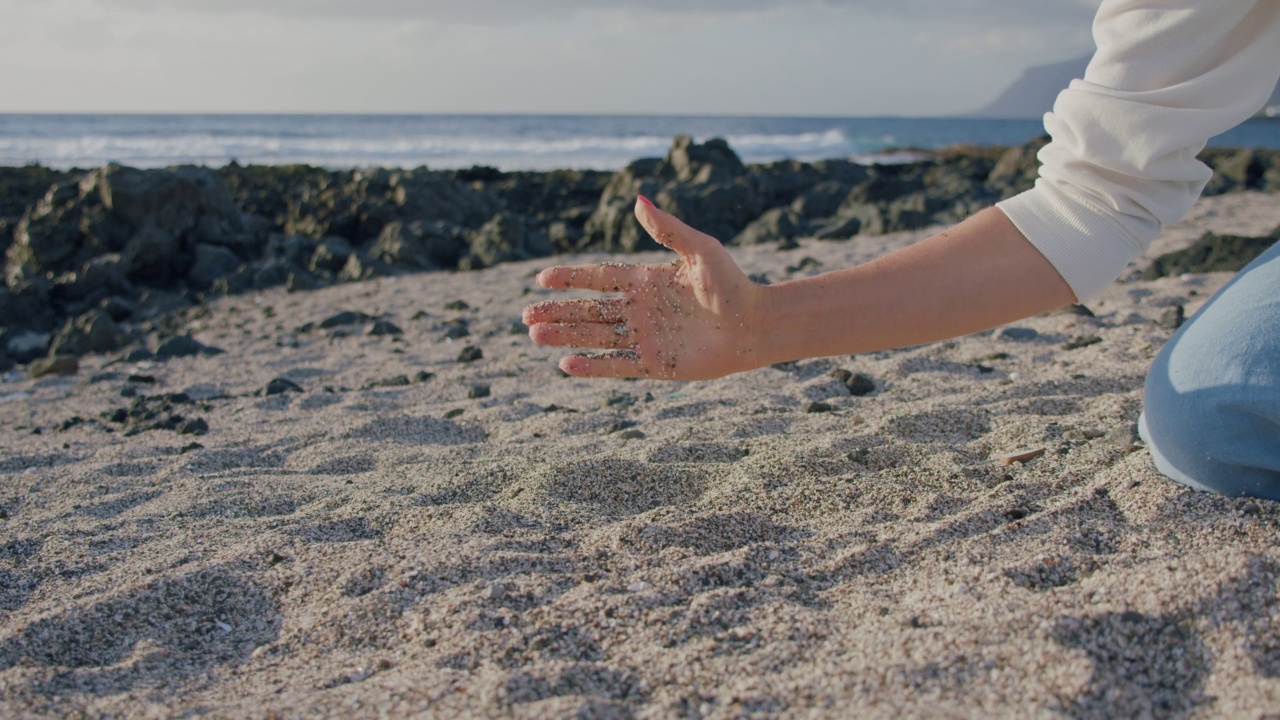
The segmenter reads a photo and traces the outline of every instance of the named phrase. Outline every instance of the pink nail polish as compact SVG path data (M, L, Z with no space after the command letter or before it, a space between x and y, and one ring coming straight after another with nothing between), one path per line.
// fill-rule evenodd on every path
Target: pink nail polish
M656 207L653 202L643 195L641 193L638 197L639 201L650 207Z

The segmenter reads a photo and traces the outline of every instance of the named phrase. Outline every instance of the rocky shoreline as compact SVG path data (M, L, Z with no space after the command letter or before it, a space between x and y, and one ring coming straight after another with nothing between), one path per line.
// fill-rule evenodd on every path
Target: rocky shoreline
M5 286L0 289L0 372L27 363L31 373L74 372L79 355L123 351L135 360L151 356L169 339L185 337L181 312L210 297L284 285L291 291L403 273L475 269L562 253L643 251L656 248L630 215L635 196L643 193L693 225L733 245L773 244L786 251L801 237L840 240L950 223L1032 186L1042 139L1014 148L959 147L923 154L917 162L865 166L845 160L744 165L722 139L700 144L678 136L666 157L637 160L622 171L503 172L485 167L449 171L372 169L336 172L308 166L177 167L147 171L113 165L91 170L58 171L38 166L0 168L0 250L5 252ZM1280 192L1280 151L1209 149L1200 156L1216 170L1206 195L1245 190Z

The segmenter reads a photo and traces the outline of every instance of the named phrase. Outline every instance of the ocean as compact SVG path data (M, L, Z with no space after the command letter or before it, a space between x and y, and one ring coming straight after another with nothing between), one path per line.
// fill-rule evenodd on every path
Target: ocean
M687 134L699 140L722 136L747 163L792 159L808 161L831 158L884 159L884 153L911 148L934 149L962 143L978 145L1018 145L1044 132L1039 120L1000 120L969 118L828 118L518 115L42 115L0 114L0 166L39 164L60 169L95 167L111 162L142 168L189 164L219 167L233 161L243 164L309 164L334 169L376 166L446 169L486 165L508 171L564 168L615 170L638 158L664 155L674 135ZM1280 121L1254 120L1212 140L1210 145L1280 149Z

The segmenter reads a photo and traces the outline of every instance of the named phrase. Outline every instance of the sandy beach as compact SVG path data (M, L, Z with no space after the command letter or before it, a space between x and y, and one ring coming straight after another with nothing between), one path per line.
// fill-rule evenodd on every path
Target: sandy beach
M1194 493L1159 476L1134 434L1146 368L1173 330L1160 322L1178 304L1190 315L1231 276L1223 272L1119 283L1086 305L1094 316L1061 311L948 342L874 354L808 360L703 383L567 379L555 366L556 350L532 345L518 319L525 304L552 297L532 282L547 258L477 270L388 277L294 293L278 288L218 298L179 318L194 339L222 353L125 363L119 353L81 357L77 374L33 379L14 370L0 386L0 717L639 717L1266 717L1280 706L1280 505ZM927 229L837 242L805 239L785 252L770 244L733 249L744 269L775 282L863 261L928 236ZM1148 257L1186 246L1206 232L1264 236L1280 224L1278 196L1251 192L1206 198L1158 240ZM554 259L555 264L606 259L582 254ZM651 252L628 261L667 260Z

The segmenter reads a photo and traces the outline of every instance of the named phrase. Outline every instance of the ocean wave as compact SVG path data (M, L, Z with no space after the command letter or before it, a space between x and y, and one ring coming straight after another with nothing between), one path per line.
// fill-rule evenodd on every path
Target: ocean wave
M242 164L312 164L336 169L367 166L455 168L489 164L506 170L564 168L615 170L638 158L664 156L671 144L673 136L653 134L621 136L589 135L570 137L537 137L502 135L449 135L431 134L374 136L360 135L308 136L277 134L237 134L218 132L150 134L120 132L33 136L0 136L0 165L39 163L57 168L90 167L113 162L139 167L160 167L178 164L221 166L234 160ZM834 128L819 132L726 134L727 141L746 162L763 162L787 158L808 159L835 157L873 149L850 141L842 130ZM710 135L694 137L704 142Z

